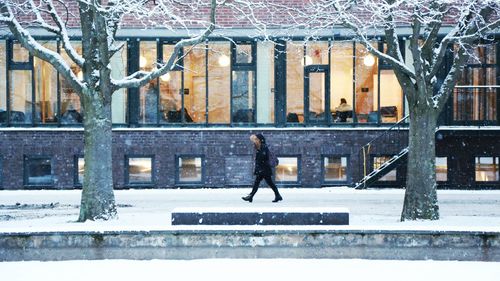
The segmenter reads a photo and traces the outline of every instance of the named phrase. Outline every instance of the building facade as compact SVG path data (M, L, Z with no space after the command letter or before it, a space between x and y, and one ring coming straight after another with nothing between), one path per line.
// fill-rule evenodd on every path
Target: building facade
M369 54L364 47L347 37L326 36L310 41L301 36L279 37L264 41L243 36L225 37L213 36L203 44L185 48L172 71L142 88L115 92L112 99L114 179L116 188L236 187L252 185L253 151L248 135L258 132L263 133L280 160L274 178L280 186L313 187L351 185L406 147L408 142L407 107L404 94L390 66ZM40 188L69 189L81 187L84 165L82 113L78 96L50 65L32 56L8 35L0 38L0 169L0 189L36 189ZM459 83L440 118L440 127L436 134L436 170L439 187L471 189L500 187L500 36L474 50L479 61L471 59L460 76ZM140 70L151 70L155 63L169 57L179 37L167 36L140 36L141 32L129 31L129 35L120 37L126 46L112 58L111 66L114 78L120 78ZM403 160L399 165L376 182L375 186L403 187L406 172ZM60 53L70 61L60 43L53 38L40 36L45 46ZM386 48L383 37L373 39L373 45L381 50ZM408 45L402 36L401 45ZM76 65L71 68L79 75Z

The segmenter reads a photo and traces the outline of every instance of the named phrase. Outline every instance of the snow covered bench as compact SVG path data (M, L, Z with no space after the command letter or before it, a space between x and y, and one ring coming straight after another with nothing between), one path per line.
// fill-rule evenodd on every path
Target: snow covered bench
M349 210L346 208L289 208L285 207L267 208L257 208L253 207L241 208L200 208L193 207L189 208L175 208L172 212L172 225L349 225Z

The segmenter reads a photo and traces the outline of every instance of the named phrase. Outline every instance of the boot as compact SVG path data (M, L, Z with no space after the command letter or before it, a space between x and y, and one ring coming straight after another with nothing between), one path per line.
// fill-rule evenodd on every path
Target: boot
M245 201L247 201L251 203L253 200L253 196L254 195L250 194L244 197L241 198Z
M283 200L282 196L280 194L276 194L278 195L275 195L275 199L271 202L275 203Z

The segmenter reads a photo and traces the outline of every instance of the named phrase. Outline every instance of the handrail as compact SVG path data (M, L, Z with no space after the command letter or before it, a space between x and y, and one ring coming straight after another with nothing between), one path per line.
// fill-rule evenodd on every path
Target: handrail
M361 147L358 151L358 158L360 163L358 172L363 177L359 180L366 180L366 179L368 172L369 174L368 168L369 158L370 152L376 143L383 138L388 136L389 132L400 129L402 124L408 119L409 119L409 115L407 115L401 119L396 123L380 134ZM395 142L392 140L383 143L391 143L395 145L397 150L400 150L407 146L401 146L399 138L396 138ZM383 165L385 162L381 163L377 162L379 166Z

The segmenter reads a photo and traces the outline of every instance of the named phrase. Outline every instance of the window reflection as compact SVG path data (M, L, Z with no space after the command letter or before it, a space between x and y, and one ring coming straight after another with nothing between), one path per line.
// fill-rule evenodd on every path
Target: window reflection
M116 124L125 124L127 121L127 90L122 88L112 94L112 122ZM125 77L127 73L127 46L125 43L121 50L115 54L110 60L111 70L111 77L114 79L121 79ZM117 42L120 44L124 42Z
M152 183L152 158L148 157L135 157L133 158L128 158L128 183Z
M296 157L278 157L279 161L279 165L276 168L275 178L277 182L298 182L298 158Z
M435 164L436 166L436 181L447 181L447 157L437 157L435 158L436 160Z
M345 157L335 157L332 156L328 157L324 157L324 180L327 181L345 181L347 180L347 176L346 172L347 168L347 158Z
M236 49L236 53L235 55L237 64L247 64L252 63L253 60L252 55L252 49L250 44L237 44L235 45Z
M500 157L475 157L475 178L477 182L483 182L500 181L500 173L499 175L500 167L500 163L499 161Z
M254 79L253 80L254 72L252 71L233 71L232 80L233 78L232 87L232 113L233 111L232 121L236 123L249 123L254 122L254 95L253 91Z
M44 184L53 185L53 175L51 165L51 158L25 158L25 169L27 184L32 185L46 185Z
M190 182L202 182L202 157L190 157L184 156L178 158L179 182L185 183Z

